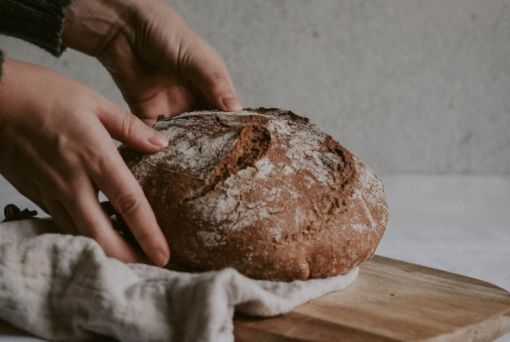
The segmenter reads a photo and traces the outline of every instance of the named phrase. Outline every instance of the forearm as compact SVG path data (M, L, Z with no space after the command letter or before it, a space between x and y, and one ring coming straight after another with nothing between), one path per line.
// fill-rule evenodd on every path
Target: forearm
M62 32L66 7L74 0L0 0L0 33L23 39L36 45L44 49L57 56L63 52L64 46L62 38Z

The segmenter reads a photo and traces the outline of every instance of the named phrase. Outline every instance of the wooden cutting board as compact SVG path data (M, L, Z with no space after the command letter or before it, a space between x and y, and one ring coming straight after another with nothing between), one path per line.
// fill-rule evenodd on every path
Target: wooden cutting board
M494 285L480 280L379 256L375 256L372 260L362 266L357 280L347 289L326 295L299 307L285 315L267 319L256 319L244 316L236 317L235 324L236 341L415 341L490 341L510 331L510 293Z

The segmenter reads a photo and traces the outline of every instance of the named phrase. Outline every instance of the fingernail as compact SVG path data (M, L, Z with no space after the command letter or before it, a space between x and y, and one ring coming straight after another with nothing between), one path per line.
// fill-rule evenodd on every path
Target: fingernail
M162 267L166 266L169 261L169 257L167 254L162 251L164 250L157 249L151 253L151 258L156 266Z
M160 133L157 133L147 140L153 145L158 148L163 148L167 146L168 144L168 140L164 135Z
M226 110L231 111L241 111L242 107L237 97L230 95L225 95L221 98L223 106Z

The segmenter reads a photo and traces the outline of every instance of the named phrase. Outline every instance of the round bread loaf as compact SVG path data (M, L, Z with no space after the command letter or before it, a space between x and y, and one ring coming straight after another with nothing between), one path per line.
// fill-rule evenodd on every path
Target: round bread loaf
M372 256L383 234L387 222L388 210L382 184L368 167L328 135L322 132L305 118L285 110L258 108L235 113L212 111L191 112L157 122L154 127L169 138L169 146L155 154L142 154L121 147L120 151L133 174L140 183L152 207L171 248L173 266L194 270L214 270L231 266L251 278L288 281L292 280L328 277L344 273Z

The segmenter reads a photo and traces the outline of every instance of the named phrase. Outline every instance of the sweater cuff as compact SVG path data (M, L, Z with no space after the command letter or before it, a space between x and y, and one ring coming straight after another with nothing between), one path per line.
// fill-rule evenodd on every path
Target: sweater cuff
M63 44L62 35L65 12L66 7L74 0L0 0L0 33L8 35L22 39L32 43L48 51L56 56L61 55L65 48Z

